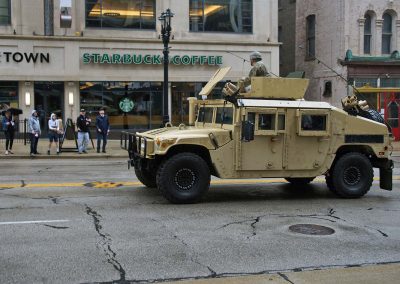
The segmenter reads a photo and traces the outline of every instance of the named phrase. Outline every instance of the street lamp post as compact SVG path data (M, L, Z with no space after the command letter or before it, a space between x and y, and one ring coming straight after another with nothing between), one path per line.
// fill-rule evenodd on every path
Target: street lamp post
M169 122L168 105L168 75L169 53L169 49L168 45L170 40L171 30L171 19L174 15L169 8L166 11L161 13L161 15L158 19L160 20L161 24L161 33L162 39L164 46L163 53L164 61L163 59L164 67L164 76L163 97L163 125L165 126L166 123Z

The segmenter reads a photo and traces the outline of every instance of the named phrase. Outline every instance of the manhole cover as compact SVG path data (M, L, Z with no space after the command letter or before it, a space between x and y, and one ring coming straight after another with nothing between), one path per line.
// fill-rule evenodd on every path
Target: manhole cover
M293 232L302 234L311 235L330 235L335 233L335 231L331 228L324 226L312 224L297 224L289 227L289 230Z

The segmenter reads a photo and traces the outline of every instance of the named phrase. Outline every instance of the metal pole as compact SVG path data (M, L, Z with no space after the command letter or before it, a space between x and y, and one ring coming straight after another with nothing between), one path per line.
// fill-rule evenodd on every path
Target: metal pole
M161 22L161 34L164 46L163 53L164 61L163 59L164 67L164 73L163 96L163 126L170 121L168 110L168 98L169 84L168 80L169 56L169 49L168 45L170 40L171 30L171 19L174 14L168 9L162 13L159 19Z
M166 123L169 122L168 105L168 71L169 65L168 67L169 61L169 57L168 42L166 39L164 42L164 48L163 52L164 58L164 76L163 95L163 125L165 126Z

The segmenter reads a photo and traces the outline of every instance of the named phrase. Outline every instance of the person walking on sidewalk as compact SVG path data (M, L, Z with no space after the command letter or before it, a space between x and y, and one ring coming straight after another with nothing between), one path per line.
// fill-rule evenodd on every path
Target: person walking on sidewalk
M103 140L103 144L102 151L104 153L106 153L107 136L108 136L110 130L110 126L108 116L105 115L105 111L103 107L99 110L99 114L96 118L97 138L97 153L100 153L101 140Z
M2 127L4 131L6 140L6 148L5 155L12 154L13 154L12 150L14 137L15 129L15 123L13 119L10 111L6 111L2 121Z
M56 150L57 156L59 153L59 147L58 143L59 139L59 130L60 132L59 122L57 119L56 115L53 113L52 113L48 122L48 126L49 130L48 134L49 140L49 147L47 153L49 156L51 151L51 146L53 142L53 140L56 146Z
M89 142L89 126L91 122L90 118L86 116L86 112L84 108L80 110L80 115L77 119L78 139L78 148L79 154L86 153L87 153L86 149L87 145Z
M28 121L28 127L30 134L30 154L31 156L36 155L38 155L37 149L39 138L41 133L40 124L37 111L33 110L31 116Z

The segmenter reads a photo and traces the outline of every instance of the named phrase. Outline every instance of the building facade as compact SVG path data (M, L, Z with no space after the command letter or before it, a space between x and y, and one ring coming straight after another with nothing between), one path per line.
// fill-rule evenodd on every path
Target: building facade
M279 48L277 26L277 0L128 0L34 0L20 1L0 0L0 102L23 109L24 113L20 118L28 117L33 109L38 109L43 124L52 112L59 112L64 119L77 117L80 108L85 108L90 115L95 116L100 107L106 107L113 129L148 129L161 126L162 120L163 60L162 55L163 45L160 36L160 25L158 18L168 7L174 13L170 46L169 87L169 114L174 124L187 121L187 97L196 96L204 84L219 67L232 66L228 79L234 81L248 74L251 65L245 61L253 50L261 51L264 61L276 75L279 71ZM61 28L60 16L72 16L71 28Z
M294 51L296 64L294 69L305 71L306 77L310 79L310 85L306 95L307 99L329 102L339 107L341 106L341 99L349 93L348 85L353 85L359 89L359 98L367 100L370 106L380 112L394 129L397 139L400 139L399 115L400 111L400 57L397 50L400 49L400 1L386 0L358 0L350 1L340 0L336 1L320 0L296 0L296 26L290 26L296 33Z
M279 55L280 57L280 76L285 77L291 72L295 72L296 68L295 53L296 31L296 0L278 0L278 41L281 42Z
M395 51L400 48L400 20L398 16L400 12L400 1L380 0L372 1L368 0L348 1L341 0L333 1L324 0L320 1L313 0L305 1L297 0L296 5L296 35L295 52L296 64L295 69L306 71L306 77L310 79L310 87L307 94L308 98L316 100L327 101L339 106L341 97L347 94L347 84L337 73L359 88L367 83L377 86L378 81L384 82L386 74L393 80L386 83L387 86L400 87L397 80L400 76L399 65ZM348 49L353 58L361 57L365 59L364 65L371 65L354 72L354 68L350 68L351 62L345 59ZM386 61L386 67L376 67L385 65ZM382 64L377 64L380 60Z

